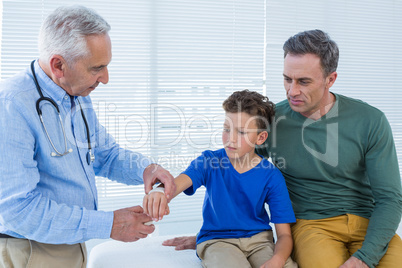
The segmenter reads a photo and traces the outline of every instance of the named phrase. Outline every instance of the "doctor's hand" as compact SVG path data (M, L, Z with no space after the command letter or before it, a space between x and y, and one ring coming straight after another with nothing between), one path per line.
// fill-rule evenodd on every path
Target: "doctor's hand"
M168 203L172 198L176 191L176 186L174 182L174 177L167 170L160 166L156 164L151 164L145 168L143 175L143 179L144 183L145 192L147 195L151 189L152 191L152 187L155 183L159 182L163 183L165 188L165 193Z
M114 211L114 217L112 229L110 237L115 240L126 242L131 242L136 241L142 238L146 238L148 234L152 233L155 229L154 225L147 226L143 224L152 220L149 216L143 213L143 209L139 205L134 207L125 208L118 210Z
M153 220L153 221L157 221L162 220L162 219L164 215L168 215L170 211L169 210L167 199L165 195L162 190L161 192L157 191L154 190L144 196L143 203L144 213L150 216Z

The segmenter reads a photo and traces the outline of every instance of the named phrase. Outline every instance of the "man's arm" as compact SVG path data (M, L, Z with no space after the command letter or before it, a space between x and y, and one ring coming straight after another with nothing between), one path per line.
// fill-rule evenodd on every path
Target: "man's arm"
M96 175L108 178L129 185L136 185L144 183L145 191L147 193L151 190L153 185L158 182L164 183L169 202L175 191L174 177L164 168L152 162L152 160L137 152L121 148L116 142L114 138L108 133L105 127L100 124L98 120L89 98L83 98L83 102L86 102L84 107L89 106L86 110L91 127L95 129L95 135L91 140L96 141L96 145L94 149L95 156L94 169Z
M1 99L0 108L0 167L0 195L0 218L1 224L8 233L17 237L21 237L45 243L57 244L66 243L77 243L93 238L109 238L113 220L113 212L94 211L81 207L66 204L68 200L76 201L86 198L71 190L76 184L67 180L59 180L63 185L57 184L58 179L49 177L48 173L39 171L39 166L48 166L50 161L57 162L59 158L51 158L49 153L47 159L35 159L35 153L50 146L37 117L37 114L24 105L18 105L8 99ZM60 166L52 165L52 172L59 171L56 175L63 176L62 172L66 172ZM59 187L60 191L50 193L49 188ZM67 175L72 167L66 165ZM56 197L66 202L55 202ZM62 186L72 184L71 189Z
M378 124L369 131L372 131L365 158L365 163L375 204L373 212L370 218L368 229L362 247L353 256L359 259L365 263L370 267L375 267L386 252L388 243L395 234L401 218L402 207L401 184L399 169L395 146L390 126L384 114L378 121L377 119Z

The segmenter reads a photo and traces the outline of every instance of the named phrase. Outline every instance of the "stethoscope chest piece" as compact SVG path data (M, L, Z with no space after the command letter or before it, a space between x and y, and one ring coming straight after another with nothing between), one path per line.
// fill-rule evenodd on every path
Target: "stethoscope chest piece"
M90 163L95 161L95 157L93 153L92 154L92 149L89 149L86 155L86 158L88 165L92 164Z

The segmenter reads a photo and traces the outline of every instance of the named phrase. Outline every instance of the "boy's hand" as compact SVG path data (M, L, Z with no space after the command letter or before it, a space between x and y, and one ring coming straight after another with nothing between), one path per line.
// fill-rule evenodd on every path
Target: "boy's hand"
M164 193L162 192L150 192L150 193L144 196L143 203L144 213L147 214L156 222L162 219L164 215L168 215L170 211L169 210L167 199Z
M167 240L166 240L161 244L164 246L171 246L175 247L175 251L176 250L196 249L196 236L185 236L181 237L177 237Z
M280 268L284 267L285 262L276 256L274 255L273 257L263 264L260 268Z

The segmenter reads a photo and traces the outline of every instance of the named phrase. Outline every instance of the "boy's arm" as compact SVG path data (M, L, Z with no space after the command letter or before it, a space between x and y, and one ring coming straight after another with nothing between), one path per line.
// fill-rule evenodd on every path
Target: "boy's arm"
M265 262L261 268L270 267L280 267L282 268L285 264L286 261L290 255L293 247L293 241L292 239L290 225L286 223L284 224L275 224L275 226L277 237L277 241L275 245L274 254L272 258L266 262Z
M167 215L169 211L167 199L164 193L156 191L148 194L144 196L143 203L144 213L148 214L155 222L162 219L164 215ZM190 177L184 174L181 174L175 178L176 191L172 197L172 199L185 190L191 186L192 186L192 181Z

